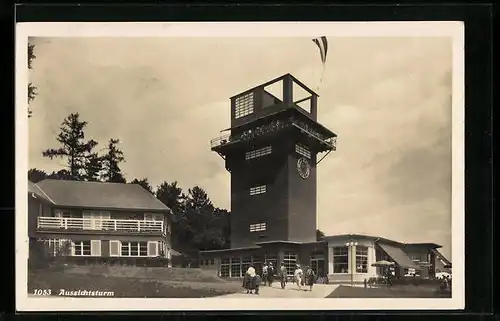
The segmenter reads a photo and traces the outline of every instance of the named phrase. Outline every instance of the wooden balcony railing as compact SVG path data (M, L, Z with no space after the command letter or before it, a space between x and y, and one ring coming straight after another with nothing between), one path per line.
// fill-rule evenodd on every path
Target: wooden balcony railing
M164 232L164 221L140 220L118 219L76 218L43 217L38 217L37 222L37 229L56 230L86 230L109 231L117 231L140 232Z

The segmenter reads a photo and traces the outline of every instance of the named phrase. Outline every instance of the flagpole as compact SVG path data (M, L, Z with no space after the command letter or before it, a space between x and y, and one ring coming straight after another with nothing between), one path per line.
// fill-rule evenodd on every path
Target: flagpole
M324 63L322 63L322 68L320 76L320 80L318 85L317 88L318 93L319 93L320 87L322 83L324 75L326 64Z

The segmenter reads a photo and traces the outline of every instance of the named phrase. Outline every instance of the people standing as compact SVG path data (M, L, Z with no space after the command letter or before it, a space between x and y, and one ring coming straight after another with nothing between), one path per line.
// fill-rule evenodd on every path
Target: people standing
M280 269L280 274L281 288L284 289L285 289L287 278L287 270L283 263L282 262Z
M255 290L257 294L258 292L255 280L256 278L256 273L255 268L251 265L248 269L245 276L246 280L244 282L245 287L247 290L247 294L251 294L253 290Z
M300 266L301 265L297 265L295 270L294 275L295 282L297 285L300 292L302 286L303 280L303 271Z
M268 283L271 288L272 284L274 277L275 272L274 267L272 263L273 262L270 262L268 268L267 273L268 279Z
M306 274L307 282L310 288L310 290L311 292L315 281L315 273L313 269L309 266L307 266Z
M263 267L262 272L262 277L264 281L264 286L268 285L267 284L268 274L268 263L266 262Z

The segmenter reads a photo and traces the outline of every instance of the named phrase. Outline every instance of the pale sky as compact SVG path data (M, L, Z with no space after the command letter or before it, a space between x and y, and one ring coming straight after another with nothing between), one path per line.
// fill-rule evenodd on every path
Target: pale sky
M230 209L230 177L221 158L210 150L210 140L230 125L229 97L289 72L315 91L319 83L322 67L318 50L310 38L244 38L35 38L35 58L30 76L39 93L32 105L34 116L29 121L29 166L49 171L61 169L62 160L52 160L41 157L42 150L57 146L54 137L63 119L72 112L78 112L89 124L85 134L101 143L97 146L102 149L110 138L118 138L127 161L121 165L127 179L147 177L153 186L176 180L184 190L197 185L205 189L216 206ZM318 102L318 121L338 134L337 149L318 165L318 227L328 235L350 233L380 236L403 242L433 242L443 245L442 253L451 259L451 116L452 38L339 38L329 37L329 51Z

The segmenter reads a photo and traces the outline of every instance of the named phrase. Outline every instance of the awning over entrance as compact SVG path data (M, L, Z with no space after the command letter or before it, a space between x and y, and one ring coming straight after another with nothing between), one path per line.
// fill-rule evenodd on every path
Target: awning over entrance
M437 259L441 261L444 266L451 265L451 262L447 259L436 249L430 249L433 254L435 254L436 258Z
M419 266L415 265L407 255L400 248L393 246L385 244L382 244L378 243L378 244L384 252L394 260L396 264L398 264L400 267L412 269L421 269Z

